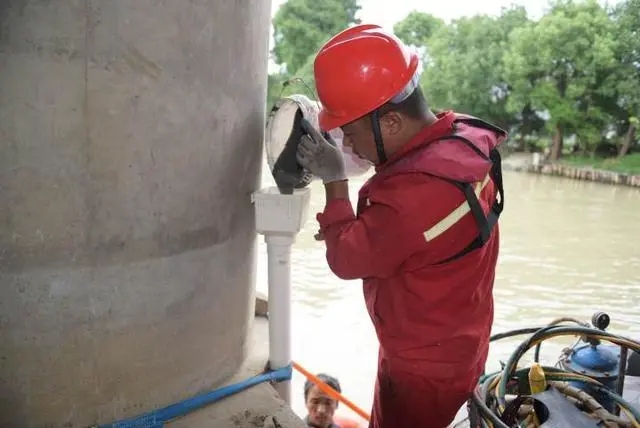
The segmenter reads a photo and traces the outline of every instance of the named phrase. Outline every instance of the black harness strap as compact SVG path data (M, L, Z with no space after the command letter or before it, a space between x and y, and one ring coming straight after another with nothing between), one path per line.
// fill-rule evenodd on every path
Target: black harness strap
M504 193L501 162L501 156L497 148L491 149L488 157L470 141L461 135L454 134L436 139L432 142L443 140L454 140L462 142L485 160L489 160L492 164L489 175L497 190L497 198L486 216L471 183L458 181L435 175L434 176L450 183L460 189L463 193L478 227L479 232L475 239L459 252L437 263L444 264L458 259L477 249L481 248L487 243L504 207ZM455 123L463 123L473 127L487 129L499 134L506 135L505 131L493 125L476 118L470 117L456 119Z

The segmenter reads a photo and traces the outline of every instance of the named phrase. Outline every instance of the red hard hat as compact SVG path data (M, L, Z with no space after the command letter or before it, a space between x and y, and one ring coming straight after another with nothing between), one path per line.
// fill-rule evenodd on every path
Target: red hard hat
M342 126L376 110L377 108L401 95L405 98L411 93L417 84L418 55L410 50L400 39L384 30L378 25L364 24L349 28L336 35L321 48L314 61L314 74L318 96L323 107L319 115L319 127L324 131Z

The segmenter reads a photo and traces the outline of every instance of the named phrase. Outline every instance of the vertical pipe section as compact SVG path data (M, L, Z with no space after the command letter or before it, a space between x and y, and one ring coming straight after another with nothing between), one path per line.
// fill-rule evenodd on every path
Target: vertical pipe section
M625 346L621 346L619 360L619 366L616 387L616 393L622 397L624 392L625 374L626 374L628 354L628 350ZM616 416L620 416L620 406L616 405L614 408L614 413Z
M295 236L281 235L265 235L265 241L267 245L268 263L269 326L269 360L271 369L278 369L289 365L291 361L291 258L291 251ZM287 404L291 404L291 384L289 380L278 383L275 387L280 396Z

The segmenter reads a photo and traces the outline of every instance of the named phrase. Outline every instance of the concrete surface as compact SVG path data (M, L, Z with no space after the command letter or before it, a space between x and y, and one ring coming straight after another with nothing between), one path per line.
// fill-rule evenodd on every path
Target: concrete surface
M7 0L0 2L0 327L0 427L80 427L130 416L180 400L207 389L234 374L246 355L246 339L254 308L255 243L254 220L249 194L258 187L265 104L270 2L262 0L217 1L213 0Z
M256 291L255 306L255 316L268 317L268 299L266 294Z
M166 425L167 428L185 428L202 427L225 428L252 428L256 427L267 428L305 428L304 423L279 397L273 387L268 384L261 384L203 409L179 420ZM238 373L225 384L230 384L250 378L262 372L268 360L268 320L262 317L256 317L253 325L251 347L247 358Z

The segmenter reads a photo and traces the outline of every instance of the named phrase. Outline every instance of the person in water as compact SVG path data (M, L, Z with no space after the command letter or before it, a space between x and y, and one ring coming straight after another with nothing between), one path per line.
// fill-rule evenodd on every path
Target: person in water
M370 428L444 428L451 423L460 407L469 399L485 365L493 316L493 286L499 246L498 220L504 202L498 145L508 136L503 130L479 119L449 111L433 114L419 85L419 57L392 34L373 24L352 26L332 38L318 52L313 65L318 97L322 107L318 117L320 130L303 121L305 133L298 147L298 163L324 182L326 202L323 212L318 214L319 232L316 239L325 241L328 266L341 279L363 279L364 300L379 340L378 366ZM351 204L343 158L326 131L341 127L345 146L375 165L375 173L360 190L356 213Z
M319 428L343 428L339 425L334 422L335 412L338 406L338 401L332 398L310 381L306 380L304 387L304 394L305 404L308 414L304 420L308 427ZM339 381L334 377L322 373L317 375L317 377L336 391L340 393L342 392Z

